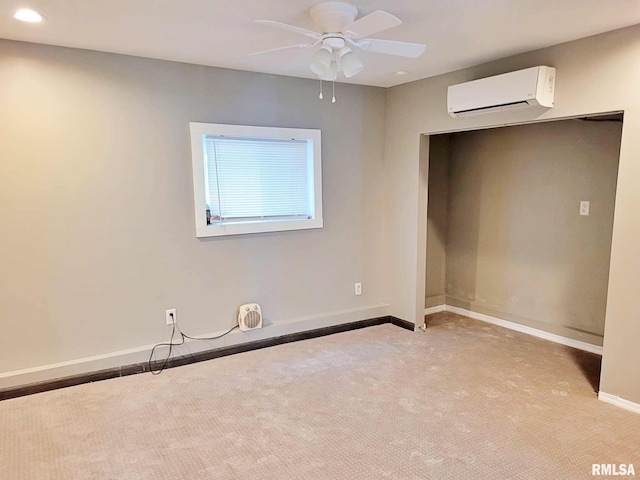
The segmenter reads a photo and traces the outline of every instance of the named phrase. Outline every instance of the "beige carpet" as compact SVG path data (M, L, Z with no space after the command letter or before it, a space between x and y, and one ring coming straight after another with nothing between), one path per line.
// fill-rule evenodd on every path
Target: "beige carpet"
M0 479L495 479L591 479L591 463L633 463L640 471L640 416L597 401L592 384L597 375L598 357L452 314L432 316L427 333L412 333L389 324L256 351L168 370L156 377L147 373L0 402Z

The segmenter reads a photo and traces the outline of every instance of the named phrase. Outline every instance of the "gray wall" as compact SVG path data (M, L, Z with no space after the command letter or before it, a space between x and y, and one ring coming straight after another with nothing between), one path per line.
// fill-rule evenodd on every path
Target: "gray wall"
M446 250L446 303L513 321L554 333L601 345L604 327L615 195L622 123L568 120L451 134L448 227ZM579 202L588 199L591 203L590 216L579 216ZM441 209L438 201L429 203L429 209Z
M146 354L148 347L166 337L164 309L177 308L179 325L192 336L225 330L234 325L237 305L250 301L260 302L267 322L287 324L302 319L324 319L334 323L354 312L363 317L375 316L384 299L381 268L377 260L382 257L382 201L385 91L377 88L337 84L337 104L318 100L319 82L0 40L0 217L2 221L0 244L0 389L12 372L102 355L117 366L120 354L136 350ZM322 129L324 229L198 240L195 235L189 133L190 121ZM363 296L354 297L353 283L363 282Z
M640 403L640 384L637 380L637 367L640 363L640 319L637 307L637 280L640 274L640 257L637 253L640 242L640 224L637 213L640 202L640 137L637 133L640 129L640 70L637 66L640 55L640 26L625 29L519 55L467 69L391 88L387 92L385 159L385 291L391 307L391 314L418 324L424 323L424 314L427 216L426 211L426 193L428 185L428 165L423 135L606 112L624 111L624 121L620 152L605 325L603 362L600 386L603 393ZM446 93L449 85L529 67L536 65L548 65L557 68L555 107L547 111L514 111L472 118L452 118L447 114Z
M449 168L451 152L450 147L451 135L436 135L430 137L429 152L429 163L427 224L426 281L426 291L425 308L445 304L446 284L446 249L449 208Z

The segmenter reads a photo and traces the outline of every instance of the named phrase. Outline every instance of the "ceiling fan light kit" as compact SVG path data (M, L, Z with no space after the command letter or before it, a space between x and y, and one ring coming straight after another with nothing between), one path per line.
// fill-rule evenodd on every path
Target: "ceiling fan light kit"
M316 31L271 20L256 20L256 22L303 35L315 41L314 42L280 47L252 54L261 54L276 51L297 48L310 48L321 47L311 56L310 69L322 81L336 81L340 72L348 79L363 71L364 65L350 47L373 53L379 53L410 58L417 58L425 51L426 45L422 44L369 38L369 36L400 25L402 21L388 12L377 10L356 20L358 9L349 3L339 2L324 2L311 8L309 13L316 27Z
M331 47L327 45L322 45L313 55L311 60L310 67L313 72L322 80L332 81L337 78L337 66L335 63L333 56L333 51Z
M341 65L342 70L346 78L350 78L356 75L363 70L364 66L357 56L353 53L351 49L347 47L343 47L338 53L338 59Z

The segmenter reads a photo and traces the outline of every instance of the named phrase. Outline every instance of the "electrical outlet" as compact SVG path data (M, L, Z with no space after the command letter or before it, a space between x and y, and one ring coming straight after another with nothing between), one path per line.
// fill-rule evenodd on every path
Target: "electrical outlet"
M580 215L583 216L588 216L590 212L590 202L588 201L581 201L580 204Z
M355 283L354 286L354 294L357 296L362 294L362 284L360 283Z
M176 309L169 309L165 311L166 323L166 325L172 325L176 323L177 319L177 313Z

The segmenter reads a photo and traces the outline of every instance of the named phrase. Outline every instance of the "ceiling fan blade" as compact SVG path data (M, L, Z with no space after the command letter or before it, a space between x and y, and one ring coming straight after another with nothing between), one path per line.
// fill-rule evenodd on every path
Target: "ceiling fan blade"
M378 10L356 20L344 28L343 31L346 35L353 37L362 38L368 37L368 36L391 28L399 25L403 22L400 19L389 13L381 10Z
M358 41L349 40L350 43L367 52L380 53L389 55L413 58L417 58L423 54L427 46L423 44L376 39L365 39Z
M300 44L292 45L291 45L280 47L275 48L262 51L254 52L249 54L249 56L254 56L268 53L278 51L296 48L309 48L313 47L319 43L319 41L315 43Z
M318 33L304 28L275 21L269 20L255 20L256 23L258 23L289 31L304 35L311 38L317 40L321 39L322 35Z

